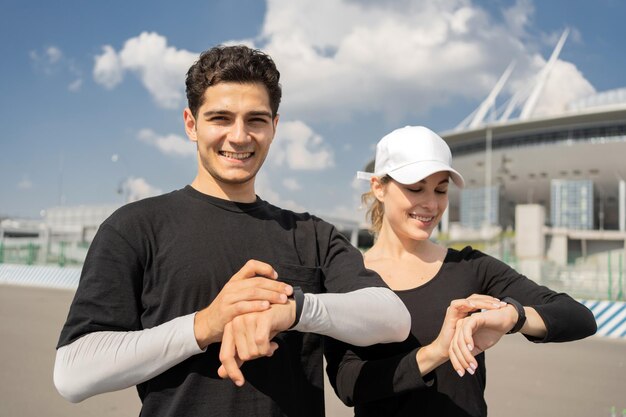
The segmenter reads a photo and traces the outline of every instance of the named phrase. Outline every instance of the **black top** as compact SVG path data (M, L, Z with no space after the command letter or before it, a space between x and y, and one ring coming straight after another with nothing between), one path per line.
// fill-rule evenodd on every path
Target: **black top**
M80 283L57 347L66 345L88 333L98 331L129 331L146 329L199 310L210 304L227 281L251 258L271 264L279 274L279 279L301 287L306 292L347 292L370 286L385 286L378 275L364 268L362 256L333 226L309 214L298 214L275 207L260 199L250 204L234 203L205 195L188 186L184 189L123 206L101 225L92 243L83 267ZM218 376L220 344L211 344L205 353L196 355L136 387L143 404L141 416L324 416L321 336L290 331L276 336L279 348L271 358L263 358L245 363L242 368L247 383L240 388Z
M396 291L409 310L412 320L411 334L403 343L382 344L361 348L327 339L327 370L331 382L342 401L350 406L355 405L355 416L487 416L487 406L484 400L484 391L486 382L485 353L477 355L478 368L473 376L468 374L460 378L448 361L425 376L420 375L416 360L417 349L436 340L451 300L465 298L473 294L487 294L501 299L510 296L525 306L534 307L546 324L548 334L541 340L526 337L535 342L561 342L579 339L595 333L596 325L593 315L588 309L565 294L559 294L528 279L497 259L467 247L461 251L449 250L441 268L434 278L423 285L410 290Z

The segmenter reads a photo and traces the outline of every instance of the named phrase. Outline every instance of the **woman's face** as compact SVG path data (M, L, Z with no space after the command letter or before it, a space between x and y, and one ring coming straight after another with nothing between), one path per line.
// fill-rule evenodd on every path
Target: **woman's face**
M429 238L432 232L438 224L448 204L448 196L449 174L446 170L432 174L423 180L411 185L404 185L392 180L385 184L378 182L373 184L374 194L384 205L383 228L388 227L399 237L404 237L416 240L425 240Z

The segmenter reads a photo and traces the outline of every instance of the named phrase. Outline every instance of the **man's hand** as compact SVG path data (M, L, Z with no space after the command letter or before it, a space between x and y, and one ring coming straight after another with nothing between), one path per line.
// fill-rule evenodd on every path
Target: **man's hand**
M454 337L450 345L449 354L452 365L461 378L467 370L472 375L478 366L475 356L492 347L511 329L517 320L518 313L513 306L507 305L506 307L498 310L483 311L464 318L458 321Z
M266 356L271 356L278 347L278 343L270 341L276 334L289 328L295 322L295 302L291 301L286 304L273 304L269 310L241 315L236 317L225 326L219 358L222 363L218 371L219 376L225 379L229 378L238 386L242 386L245 380L240 368L243 362Z
M285 304L294 290L290 285L277 281L277 274L271 265L258 261L250 260L230 279L210 305L196 314L194 325L194 331L198 345L203 349L210 344L221 341L225 326L236 317L248 313L265 311L269 309L271 304Z

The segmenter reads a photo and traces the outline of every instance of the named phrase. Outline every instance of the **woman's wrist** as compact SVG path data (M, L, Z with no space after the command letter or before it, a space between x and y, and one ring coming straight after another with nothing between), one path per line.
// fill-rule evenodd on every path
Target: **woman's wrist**
M416 354L416 359L418 368L423 376L449 360L448 350L443 350L438 347L435 342L430 344L419 349Z

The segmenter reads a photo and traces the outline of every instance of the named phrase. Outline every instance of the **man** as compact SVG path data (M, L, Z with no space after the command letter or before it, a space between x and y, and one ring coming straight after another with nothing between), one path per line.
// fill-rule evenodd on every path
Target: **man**
M411 323L404 306L375 273L364 268L361 255L329 224L307 214L298 214L275 207L256 196L253 182L268 152L277 127L281 91L278 72L270 56L243 46L210 48L189 70L186 79L188 106L183 113L186 133L197 145L198 172L190 187L124 206L102 224L90 248L77 292L59 340L54 376L57 390L74 403L96 394L136 385L143 404L142 416L324 416L321 335L360 345L405 340Z

